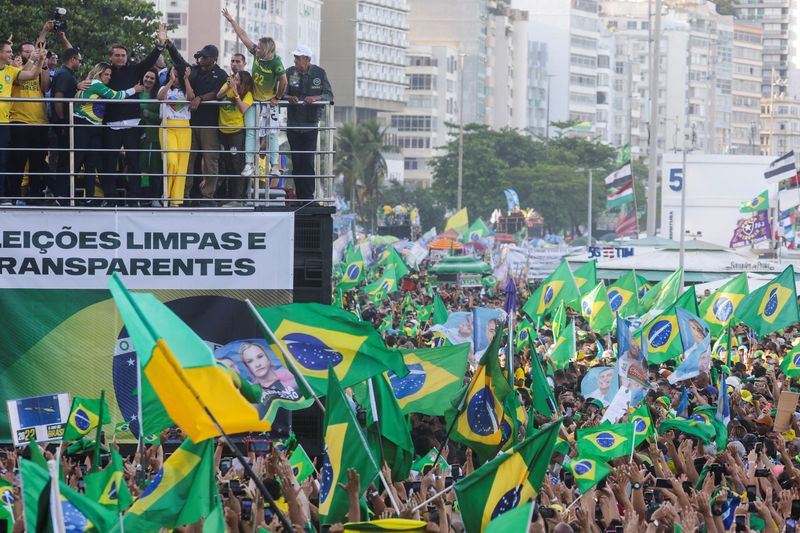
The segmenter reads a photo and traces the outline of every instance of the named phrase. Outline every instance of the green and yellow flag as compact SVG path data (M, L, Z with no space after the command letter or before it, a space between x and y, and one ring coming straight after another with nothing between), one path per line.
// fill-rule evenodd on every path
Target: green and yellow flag
M409 372L407 376L401 378L391 371L385 373L404 414L417 413L435 416L443 416L451 399L456 396L463 387L470 347L467 342L459 345L425 349L417 349L403 352L403 358Z
M681 282L682 270L680 268L659 282L645 293L643 297L640 297L640 313L643 314L652 310L659 312L665 309L677 299L681 290Z
M498 516L489 523L485 529L485 533L492 533L523 532L528 531L529 525L531 521L533 510L533 502L528 502Z
M653 288L653 284L649 282L646 278L638 274L635 274L636 283L637 289L637 298L641 301L648 291Z
M442 473L446 472L450 467L450 466L438 452L437 448L432 448L428 453L414 461L411 468L414 471L421 473L425 471L426 467L434 468L434 465L438 465Z
M102 425L110 424L111 420L108 408L100 398L94 399L89 399L74 396L63 438L66 441L78 440L95 430L100 422L101 411L102 413Z
M0 478L0 521L4 521L6 525L6 529L0 529L0 533L12 533L15 521L14 512L14 505L15 501L14 490L14 485L10 482L4 479Z
M550 314L560 302L570 303L576 301L580 298L580 294L571 271L567 262L563 260L560 265L555 269L531 295L523 307L523 311L529 316L534 324Z
M444 229L445 232L452 229L460 235L466 234L469 224L468 220L469 220L467 208L464 207L449 218Z
M465 242L479 241L489 236L491 232L480 217L469 227L469 228L465 236Z
M748 293L747 275L743 272L733 278L720 287L711 295L703 300L699 305L699 315L709 326L712 337L717 337L730 322L734 315L739 305Z
M570 321L566 328L560 333L551 351L550 357L556 369L563 369L567 367L571 361L575 360L576 354L575 346L576 342L574 321Z
M20 463L20 471L22 476L23 498L25 505L24 513L25 519L25 530L29 532L46 531L54 531L50 512L52 479L48 470L30 461L22 459ZM64 520L64 531L76 531L98 533L102 533L113 530L119 520L117 514L94 502L88 497L71 488L64 481L59 481L60 502ZM46 513L40 514L40 509L47 509ZM40 517L47 522L41 524Z
M289 459L289 462L296 480L301 483L315 472L315 469L313 463L302 446L298 444L292 453Z
M511 510L536 498L548 468L562 421L558 420L533 433L508 452L499 455L456 483L455 490L462 516L466 533L479 533L485 530L491 521Z
M518 351L530 344L532 335L532 327L528 319L526 318L521 320L519 324L515 325L515 350Z
M381 257L378 261L377 265L387 268L391 268L393 267L396 279L401 279L409 274L410 270L393 245L388 245L384 251Z
M111 461L107 467L100 471L85 475L86 495L98 503L118 513L124 512L132 503L132 498L124 478L124 463L122 458L116 450L111 448Z
M748 202L743 202L740 207L740 213L750 213L769 210L768 191L765 190Z
M531 391L532 409L548 417L554 416L557 406L554 395L553 389L547 381L542 365L539 360L538 355L534 355L531 362ZM530 420L534 419L531 415Z
M450 438L472 448L482 462L497 453L503 441L504 402L508 394L512 392L508 381L503 375L498 359L501 335L495 335L481 359L464 396L458 395L464 398L463 404L451 409L446 413L447 427L454 427Z
M366 447L366 438L362 432L349 401L343 391L334 369L330 367L327 382L326 408L324 420L324 435L325 449L323 463L320 473L321 479L319 506L320 524L332 524L343 522L348 510L349 502L348 493L338 484L347 485L347 470L353 467L360 475L360 495L363 493L378 473L378 466Z
M576 483L583 494L587 492L609 474L611 470L608 464L600 460L585 456L581 456L569 460L564 466L568 471L572 473Z
M636 276L634 272L630 271L608 287L607 291L607 295L611 311L614 315L619 314L622 318L638 314L639 299L637 295L638 291L636 283Z
M641 403L639 407L634 410L631 414L629 421L634 427L635 446L637 446L647 438L655 434L655 429L652 422L651 414L649 408L646 403Z
M646 351L648 364L659 364L669 360L677 359L684 351L679 329L675 308L678 307L697 315L697 306L693 288L688 288L671 306L648 322L636 334L641 340L642 349Z
M602 335L610 332L614 323L614 316L611 311L607 293L604 285L601 281L585 295L581 298L581 312L584 319L588 321L591 330Z
M196 443L220 435L220 431L207 414L206 408L212 413L223 430L229 434L270 431L270 422L260 420L255 407L242 396L228 373L218 365L210 348L197 334L166 306L149 293L129 293L120 279L115 273L109 283L109 287L135 347L142 370L142 430L145 435L157 433L176 424Z
M592 260L577 268L573 273L576 284L581 296L585 296L597 285L596 259L592 259Z
M716 436L716 431L710 421L705 419L685 418L676 417L662 420L659 426L659 432L663 434L666 430L673 430L682 432L696 437L702 440L704 443L709 444Z
M595 427L578 429L576 435L576 444L578 453L582 456L587 456L605 459L611 459L630 454L634 444L634 425L627 422L616 424L605 424Z
M361 321L351 313L333 307L315 303L295 303L273 307L261 307L256 310L275 335L275 339L264 333L272 349L287 369L294 373L298 370L318 397L327 393L328 365L332 366L343 387L348 387L389 370L404 378L408 373L400 351L386 347L381 337L370 323ZM301 379L298 375L296 383L305 397L311 397L310 392L306 391ZM283 351L274 343L277 338L293 361L286 361Z
M173 528L194 523L210 515L215 506L218 496L213 455L214 443L210 439L197 444L188 439L165 461L157 474L125 514L124 527L125 531L157 531L163 528Z
M795 286L794 266L790 265L770 282L752 292L743 298L734 315L761 336L774 332L800 321Z
M791 351L783 358L780 367L783 373L788 377L794 377L800 375L800 343L797 346L793 347Z
M561 301L556 308L552 315L551 324L552 331L554 338L558 337L566 324L566 309L563 301Z
M384 270L380 278L369 284L359 288L359 290L367 294L372 302L377 305L388 295L395 292L399 289L398 278L394 266L387 266Z
M346 291L358 285L365 277L365 266L360 246L354 246L349 245L346 253L342 277L337 287L340 291Z

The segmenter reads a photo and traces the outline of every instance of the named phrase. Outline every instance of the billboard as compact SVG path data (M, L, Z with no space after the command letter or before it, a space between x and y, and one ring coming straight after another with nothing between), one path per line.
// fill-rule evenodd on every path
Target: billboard
M113 423L128 422L136 429L137 358L107 286L108 277L116 271L131 290L148 290L182 319L214 350L216 357L232 359L237 368L245 365L231 353L245 341L255 342L263 337L257 323L251 318L245 300L249 299L257 306L289 304L292 292L294 219L291 213L168 211L100 211L60 209L44 210L0 210L0 310L5 318L0 337L4 349L0 355L0 399L5 401L67 392L78 397L96 397L104 389ZM0 442L11 442L8 409L0 411ZM244 378L257 381L256 373L241 372Z

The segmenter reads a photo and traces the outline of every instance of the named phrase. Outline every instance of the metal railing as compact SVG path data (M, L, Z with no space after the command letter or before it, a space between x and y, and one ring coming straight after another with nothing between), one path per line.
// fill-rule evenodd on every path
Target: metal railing
M177 104L175 100L135 99L116 100L65 98L0 98L0 102L65 104L64 121L44 124L9 122L12 143L8 148L8 170L0 173L0 179L6 179L6 195L0 195L0 202L5 206L48 205L94 207L164 207L182 205L189 207L257 207L281 205L300 207L307 204L320 205L333 205L334 127L332 103L320 101L312 104L280 102L276 107L285 108L294 105L322 107L320 122L315 126L301 126L271 125L270 120L271 103L254 101L255 124L234 127L245 134L245 146L226 149L220 144L219 149L168 149L167 129L189 129L195 132L205 129L220 129L225 126L178 125L166 123L166 106ZM87 103L109 106L124 105L158 105L161 119L157 124L140 123L134 126L140 133L140 145L135 148L83 148L76 145L76 132L82 128L102 128L104 134L110 129L124 129L123 125L96 124L80 119L75 113L77 107ZM202 169L204 154L240 156L252 156L254 172L249 177L238 173L209 173ZM188 188L184 197L168 196L169 180L175 178L205 180L209 178L218 179L213 196L190 197ZM294 131L317 131L316 150L270 149L270 135L282 135ZM289 163L293 154L314 154L314 174L298 174L286 171L288 165L283 167L283 172L270 172L270 156L275 155ZM150 154L161 158L160 172L138 170L138 175L132 175L125 166L120 169L120 158L131 153ZM129 182L125 188L119 187L118 178L126 177L140 180L144 176L161 179L160 196L130 195ZM316 180L314 199L287 198L287 188L269 184L289 178L293 180ZM49 141L47 147L15 146L15 127L39 127ZM10 169L16 155L25 152L46 152L46 172L35 172L32 168ZM95 180L112 176L115 196L90 196L75 182L88 179ZM170 172L168 168L168 154L200 154L200 171L189 168L184 172ZM28 195L12 196L7 195L11 175L20 180L25 176L45 187L40 191L30 191ZM86 169L82 164L89 152L95 157L117 152L119 156L113 168L109 168L108 158L96 169ZM226 180L245 180L241 197L216 197ZM148 139L145 134L152 129L158 130L159 146L142 146L145 141L152 143L152 136ZM256 145L254 151L247 152L247 133L253 130ZM203 101L200 106L219 106L231 103L227 101ZM66 153L69 164L60 163L56 166L54 159L60 160ZM59 194L67 189L62 186L67 179L69 195ZM266 164L265 172L260 172L262 157ZM267 140L266 148L261 147L262 138ZM107 180L100 188L105 189L110 186ZM53 141L60 136L62 144ZM23 155L22 161L31 161Z

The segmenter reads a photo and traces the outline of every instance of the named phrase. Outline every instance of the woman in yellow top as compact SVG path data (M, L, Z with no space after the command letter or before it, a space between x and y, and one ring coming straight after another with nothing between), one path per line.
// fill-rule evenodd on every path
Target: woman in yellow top
M245 165L245 114L253 103L253 79L249 72L241 71L230 77L217 94L217 99L224 99L228 102L220 106L219 113L220 139L223 151L220 157L219 168L219 177L223 178L222 191L218 191L219 197L232 199L226 206L238 206L245 193L246 178L240 177Z

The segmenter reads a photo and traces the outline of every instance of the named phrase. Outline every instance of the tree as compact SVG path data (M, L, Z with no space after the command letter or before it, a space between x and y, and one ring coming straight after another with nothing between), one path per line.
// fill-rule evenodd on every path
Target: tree
M375 211L382 198L381 189L387 174L387 167L383 153L396 151L397 147L384 144L385 129L374 119L356 125L344 124L337 129L334 171L343 177L343 192L347 200L351 202L353 210L367 223L373 227L376 219Z
M390 181L382 196L392 204L401 204L405 203L416 207L418 210L422 228L426 230L432 227L436 227L439 231L443 230L445 223L445 208L436 201L431 193L430 189L422 188L413 189L405 187L396 181Z
M115 0L111 2L103 0L41 0L33 3L27 0L13 0L4 3L0 20L0 34L4 38L13 33L14 43L35 40L45 22L52 19L55 7L64 7L68 12L62 19L68 24L67 35L73 45L80 48L84 59L85 69L102 60L108 60L110 45L116 43L124 44L131 53L144 54L149 53L155 43L154 38L161 15L154 7L154 3L146 0ZM55 36L49 35L47 44L52 48L56 41ZM53 49L60 51L57 44Z

